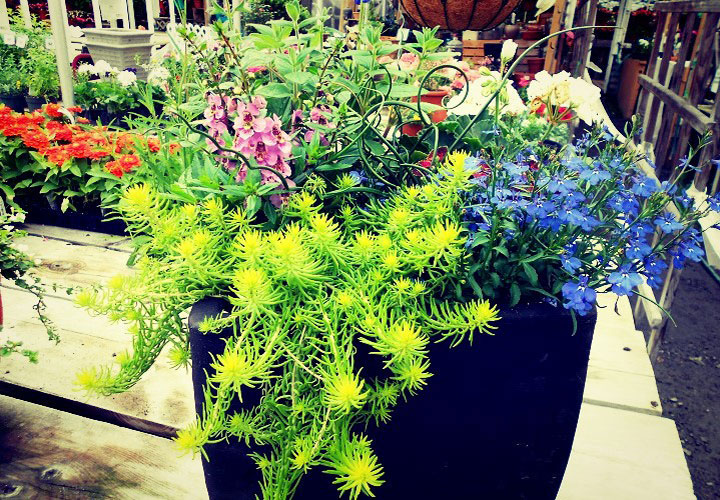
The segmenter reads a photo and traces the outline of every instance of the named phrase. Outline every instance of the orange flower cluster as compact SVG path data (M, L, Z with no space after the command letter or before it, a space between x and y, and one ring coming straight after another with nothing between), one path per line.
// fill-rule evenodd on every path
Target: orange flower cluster
M136 154L136 147L144 147L153 152L158 152L161 147L160 141L154 138L146 139L140 135L132 133L111 131L106 127L84 127L66 122L66 111L72 114L81 112L82 108L72 107L62 111L58 104L46 104L41 111L22 114L13 112L10 108L0 104L0 132L6 137L18 137L29 150L37 152L53 164L59 166L72 159L85 159L89 161L108 161L103 165L107 171L119 178L141 165L141 160ZM171 144L170 151L175 152L179 146Z

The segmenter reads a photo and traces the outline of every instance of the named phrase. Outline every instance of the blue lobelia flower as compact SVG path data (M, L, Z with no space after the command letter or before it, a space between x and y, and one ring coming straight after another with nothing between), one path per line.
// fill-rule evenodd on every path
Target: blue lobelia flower
M661 229L663 233L668 234L673 232L684 228L683 224L677 221L673 213L665 213L654 221L655 225L656 225Z
M639 207L639 203L633 194L628 192L620 192L611 197L608 204L613 209L625 214L637 215Z
M563 205L558 211L558 217L562 222L573 225L578 226L582 224L583 220L583 215L581 211L577 209L570 205Z
M605 180L609 180L611 177L611 173L604 169L604 167L601 162L595 161L592 166L589 166L580 172L580 179L587 181L590 185L594 186Z
M564 284L562 288L562 293L565 300L563 306L567 309L572 309L582 316L591 311L596 301L596 291L588 286L588 277L584 275L579 277L577 281L569 281Z
M556 206L553 202L549 201L542 197L537 197L528 204L526 208L526 212L532 217L541 219L544 218L549 214L556 210Z
M641 175L634 179L635 182L631 188L632 192L638 196L645 198L650 196L659 190L659 187L656 181L645 175Z
M568 254L561 254L560 256L563 269L567 271L568 273L573 274L581 267L582 263L578 258L571 256L566 255Z
M643 266L644 268L643 273L646 277L647 283L654 288L662 284L661 276L663 272L667 268L667 264L662 260L654 256L648 256L643 261Z
M695 262L700 262L705 253L698 242L694 240L686 240L681 242L678 246L681 255Z
M572 190L576 190L577 186L576 182L570 179L561 177L555 174L550 181L547 186L550 191L559 193L560 194L566 194Z
M630 264L624 264L614 272L610 274L607 280L612 286L612 291L619 295L629 295L633 289L642 283L642 277L636 272L632 270Z
M716 212L720 212L720 192L719 192L714 195L714 196L707 198L707 202L710 209ZM716 161L720 161L720 160L716 160Z
M688 208L692 209L695 203L695 199L686 194L682 194L674 197L675 203L680 205L684 207L684 208Z
M567 192L563 201L563 204L571 206L576 206L586 200L586 198L580 191L575 190Z
M625 254L627 258L634 259L642 259L649 255L652 249L644 240L640 239L632 239L628 241L627 246L625 250Z

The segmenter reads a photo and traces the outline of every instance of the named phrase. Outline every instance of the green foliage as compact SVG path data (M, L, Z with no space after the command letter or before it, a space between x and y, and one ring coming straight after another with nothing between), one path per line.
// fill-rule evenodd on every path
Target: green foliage
M44 299L44 288L41 284L39 278L30 275L29 272L35 265L34 261L27 255L16 247L16 239L26 236L24 232L16 230L15 225L24 221L24 213L12 211L10 214L6 212L2 201L0 198L0 278L11 282L20 288L33 294L37 300L33 307L47 331L49 339L58 342L59 338L54 324L45 314L46 305ZM0 358L16 353L26 357L33 363L37 363L38 359L37 352L22 348L22 341L7 340L0 345ZM0 332L3 326L0 322Z
M203 412L194 424L178 433L177 443L183 450L201 451L204 444L227 438L269 445L268 453L252 455L262 472L263 499L289 499L305 472L317 466L332 474L340 492L348 491L351 498L370 493L384 481L382 469L361 429L367 423L387 422L395 405L423 389L431 377L428 343L450 338L455 344L490 330L498 312L485 301L462 303L442 298L455 290L449 286L462 272L465 237L457 216L458 188L467 186L467 173L450 165L438 183L400 190L383 204L372 204L362 212L347 205L338 218L324 214L316 196L304 191L292 197L283 213L284 224L280 230L261 232L243 209L229 209L216 196L198 204L174 204L144 184L129 188L117 208L141 243L138 274L113 278L106 289L86 289L77 298L77 303L112 319L127 321L133 334L133 354L122 357L115 366L88 369L78 375L78 383L87 390L107 394L124 391L137 381L169 343L174 364L181 364L189 358L187 333L180 317L194 303L206 296L225 296L233 307L227 315L206 319L199 327L207 334L231 327L234 331L222 353L217 353L208 374ZM263 391L260 403L239 413L227 413L230 403L252 389ZM375 374L359 350L382 360L382 369Z

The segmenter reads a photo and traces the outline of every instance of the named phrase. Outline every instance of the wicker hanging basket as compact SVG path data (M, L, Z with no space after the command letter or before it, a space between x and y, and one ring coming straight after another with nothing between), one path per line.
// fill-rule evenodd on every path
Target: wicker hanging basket
M471 30L486 30L494 28L508 17L520 2L520 0L401 0L404 11L414 22L422 26L431 27L439 26L440 28L454 31Z

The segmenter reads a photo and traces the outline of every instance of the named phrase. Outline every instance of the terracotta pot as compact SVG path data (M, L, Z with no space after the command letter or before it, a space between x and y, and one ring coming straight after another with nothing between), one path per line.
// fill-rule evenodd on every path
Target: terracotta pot
M505 37L508 39L516 39L519 35L521 30L521 26L517 24L509 24L505 26L504 31Z
M450 94L448 90L436 90L434 91L429 91L421 96L421 102L424 102L440 106L442 106L444 97ZM422 123L411 123L403 125L403 134L413 137L417 136L423 127ZM445 120L448 114L447 110L443 109L435 111L430 114L433 123L438 123ZM412 97L412 102L417 103L417 96Z
M540 57L526 57L526 61L528 68L528 73L537 73L543 70L544 66L545 59Z
M471 30L485 30L493 28L502 22L510 15L520 2L520 0L509 0L505 2L501 0L401 0L404 11L414 22L422 26L431 27L439 26L440 28L454 31Z

